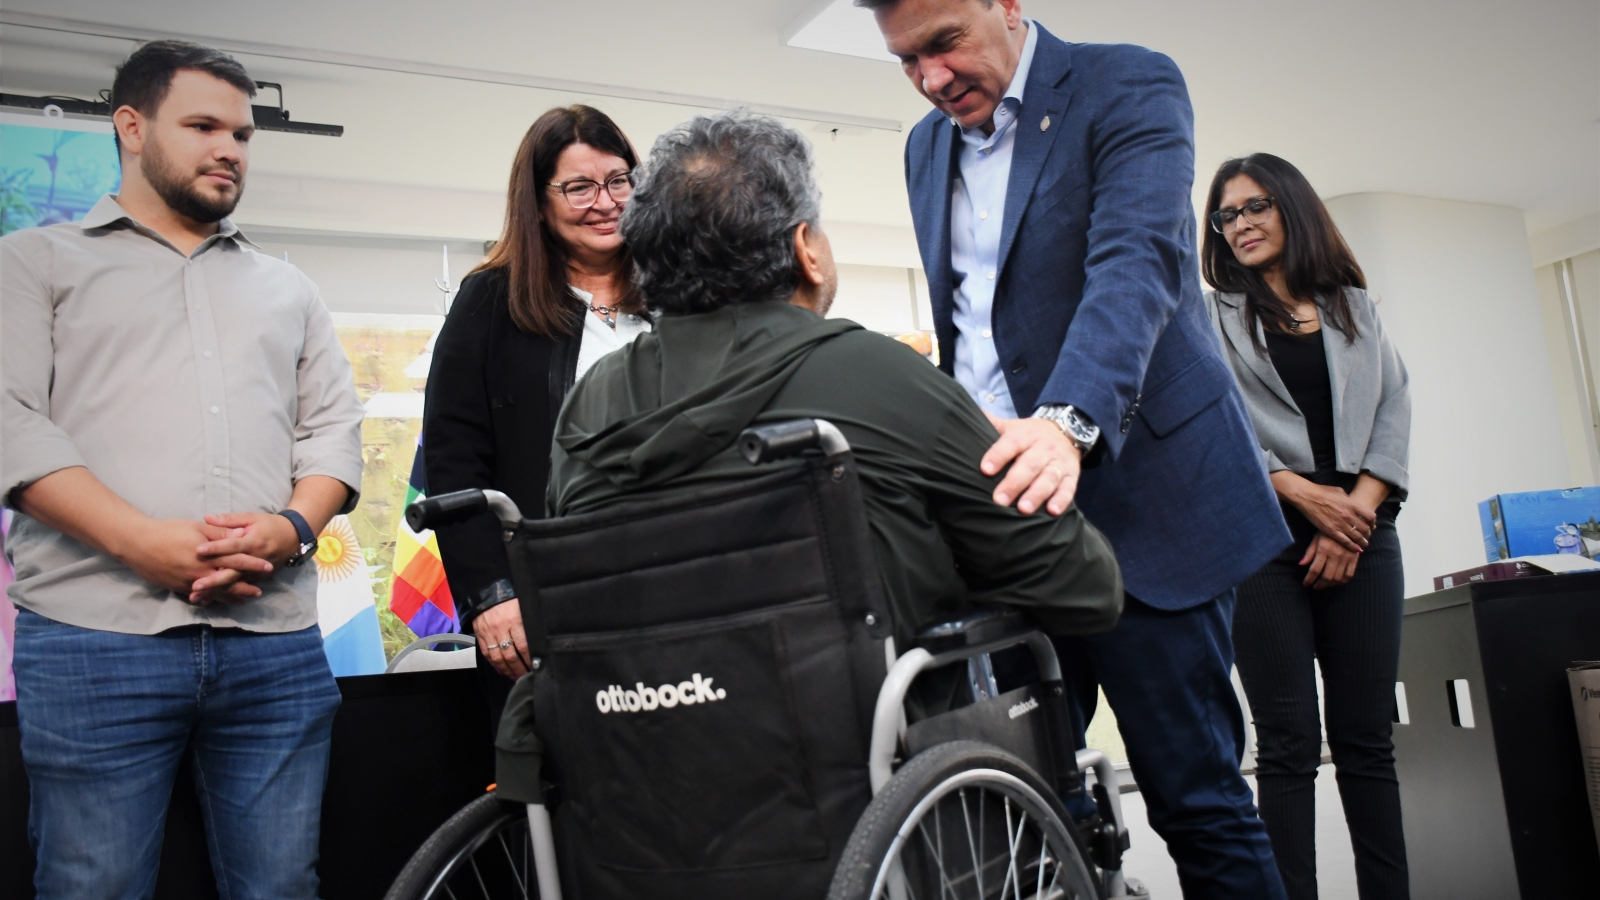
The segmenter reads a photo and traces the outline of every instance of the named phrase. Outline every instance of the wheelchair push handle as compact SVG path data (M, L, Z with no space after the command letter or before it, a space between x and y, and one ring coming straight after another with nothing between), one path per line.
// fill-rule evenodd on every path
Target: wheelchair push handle
M469 489L426 498L408 506L405 511L406 522L415 533L465 521L487 511L493 511L505 527L514 527L521 519L521 514L515 503L500 491Z
M849 451L849 444L837 427L827 420L806 418L781 421L748 428L741 432L737 442L741 454L749 464L754 465L790 458L811 451L821 452L824 456L832 456Z

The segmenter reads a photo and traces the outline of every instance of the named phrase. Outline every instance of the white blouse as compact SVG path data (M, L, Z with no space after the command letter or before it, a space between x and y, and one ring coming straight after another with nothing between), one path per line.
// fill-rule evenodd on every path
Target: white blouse
M644 316L633 314L619 314L614 329L591 311L586 310L584 314L584 330L582 335L576 367L576 378L581 379L590 367L602 357L629 344L641 334L652 331L652 321ZM571 291L587 305L593 302L593 294L571 286Z

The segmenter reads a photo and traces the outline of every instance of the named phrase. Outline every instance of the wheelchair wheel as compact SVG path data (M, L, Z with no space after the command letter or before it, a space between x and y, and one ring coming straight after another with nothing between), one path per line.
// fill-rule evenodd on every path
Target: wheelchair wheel
M416 852L385 895L385 900L497 900L501 898L535 898L539 896L525 804L502 801L490 792L467 805L444 823Z
M829 900L906 900L955 898L977 900L1097 900L1100 896L1087 857L1061 803L1041 778L1017 758L991 745L960 740L929 748L902 766L869 805L852 834L829 891Z

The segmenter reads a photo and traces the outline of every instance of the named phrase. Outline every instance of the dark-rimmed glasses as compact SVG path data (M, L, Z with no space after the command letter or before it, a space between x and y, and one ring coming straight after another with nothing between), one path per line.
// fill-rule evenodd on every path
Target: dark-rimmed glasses
M604 189L616 204L623 204L630 198L634 187L632 173L625 173L611 177L603 184L589 179L576 179L559 183L549 183L550 187L558 189L573 209L586 209L591 207L597 202L600 191Z
M1220 234L1225 233L1226 229L1234 225L1237 219L1242 215L1249 224L1258 226L1264 223L1275 202L1270 195L1249 200L1240 208L1221 208L1211 214L1209 219L1212 229Z

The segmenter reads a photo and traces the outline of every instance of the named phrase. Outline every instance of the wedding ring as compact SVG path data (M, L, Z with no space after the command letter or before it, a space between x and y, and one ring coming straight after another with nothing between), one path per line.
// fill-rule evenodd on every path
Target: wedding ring
M500 641L496 646L503 650L508 649L513 646L513 641L509 639Z
M1045 467L1045 469L1055 471L1059 480L1064 479L1065 476L1063 471L1059 467L1054 464L1050 464Z

